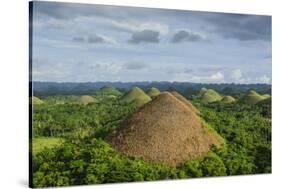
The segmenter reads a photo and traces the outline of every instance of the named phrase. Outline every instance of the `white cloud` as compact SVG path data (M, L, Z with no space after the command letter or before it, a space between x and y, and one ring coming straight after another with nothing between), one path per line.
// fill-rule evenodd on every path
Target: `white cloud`
M261 76L263 77L257 78L257 82L259 83L263 83L270 84L271 83L271 79L267 76L265 75Z
M215 81L213 82L217 81L222 82L220 81L224 80L224 74L220 73L222 72L218 72L216 73L211 75L209 78L210 81Z
M224 78L225 78L223 73L222 72L218 72L211 74L207 76L203 75L194 75L190 73L183 73L185 72L177 74L173 77L172 81L187 82L207 83L221 83L225 81Z
M79 23L90 23L94 24L103 28L107 28L114 29L120 31L131 32L129 33L135 32L139 32L145 30L153 30L158 32L162 34L167 34L169 31L169 25L158 22L152 21L145 21L133 19L125 19L119 20L108 17L105 17L95 16L94 15L90 17L80 17L75 19L75 21L79 26Z
M134 20L120 21L112 20L108 19L107 22L117 29L119 29L131 32L139 32L145 30L152 30L157 31L162 34L166 34L169 32L169 28L168 25L163 24L155 22L141 22Z
M242 73L240 69L236 69L232 70L232 72L230 74L230 79L232 79L236 81L237 80L241 79L242 77Z

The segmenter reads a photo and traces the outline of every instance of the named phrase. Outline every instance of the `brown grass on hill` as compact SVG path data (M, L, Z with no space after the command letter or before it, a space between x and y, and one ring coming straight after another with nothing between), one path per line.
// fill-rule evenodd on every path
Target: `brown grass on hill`
M160 94L150 102L146 104L133 114L126 119L121 126L110 134L107 141L116 149L128 156L142 157L146 160L158 161L173 166L175 166L184 160L194 159L209 151L210 145L214 144L218 147L222 146L222 142L215 133L203 125L200 119L191 108L179 100L169 92L164 92Z
M175 91L171 91L170 93L172 94L179 100L189 107L190 109L198 114L200 113L193 105L193 104L180 94L179 93Z

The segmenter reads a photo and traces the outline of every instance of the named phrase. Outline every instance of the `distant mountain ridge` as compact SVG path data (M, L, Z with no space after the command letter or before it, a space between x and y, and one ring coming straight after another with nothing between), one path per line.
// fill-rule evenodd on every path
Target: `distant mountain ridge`
M204 87L213 89L223 94L228 95L232 95L237 94L241 92L245 92L251 89L256 91L260 93L264 93L271 94L271 85L267 84L208 84L185 82L169 82L165 81L139 82L85 82L81 83L69 82L43 82L35 81L32 82L33 92L35 96L42 96L55 95L62 94L60 95L73 94L80 95L89 94L93 94L99 89L106 86L111 86L115 88L120 91L127 91L133 87L136 86L140 88L145 91L149 90L151 87L155 87L161 91L170 90L172 89L184 94L190 95L197 94L200 89Z

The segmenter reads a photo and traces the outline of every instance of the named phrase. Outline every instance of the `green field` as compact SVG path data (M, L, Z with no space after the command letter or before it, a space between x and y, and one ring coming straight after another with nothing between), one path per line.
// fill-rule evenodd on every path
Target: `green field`
M50 149L56 146L58 146L62 144L63 143L63 139L62 138L50 137L36 137L38 138L33 138L32 141L32 153L35 154L36 154L42 151L46 148L46 149Z

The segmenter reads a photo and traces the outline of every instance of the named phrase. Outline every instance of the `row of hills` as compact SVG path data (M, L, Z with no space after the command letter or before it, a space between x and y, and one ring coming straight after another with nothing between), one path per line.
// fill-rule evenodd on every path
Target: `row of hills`
M237 98L230 95L224 95L220 93L213 89L208 89L203 87L196 94L191 96L193 99L197 99L204 103L212 103L216 102L229 103L234 103L236 102L245 104L252 105L259 103L271 103L271 94L260 94L254 90L250 90L245 93ZM109 98L120 98L121 102L125 102L129 103L133 102L137 104L139 107L146 103L150 101L154 98L161 93L160 90L155 87L151 87L151 88L145 91L138 87L132 87L129 91L125 92L119 90L111 86L104 86L95 92L95 95L101 96L105 96ZM71 103L86 104L93 102L98 102L94 95L81 95L79 96L73 96ZM42 104L43 100L38 97L34 96L32 98L32 104ZM60 103L64 103L63 101Z

